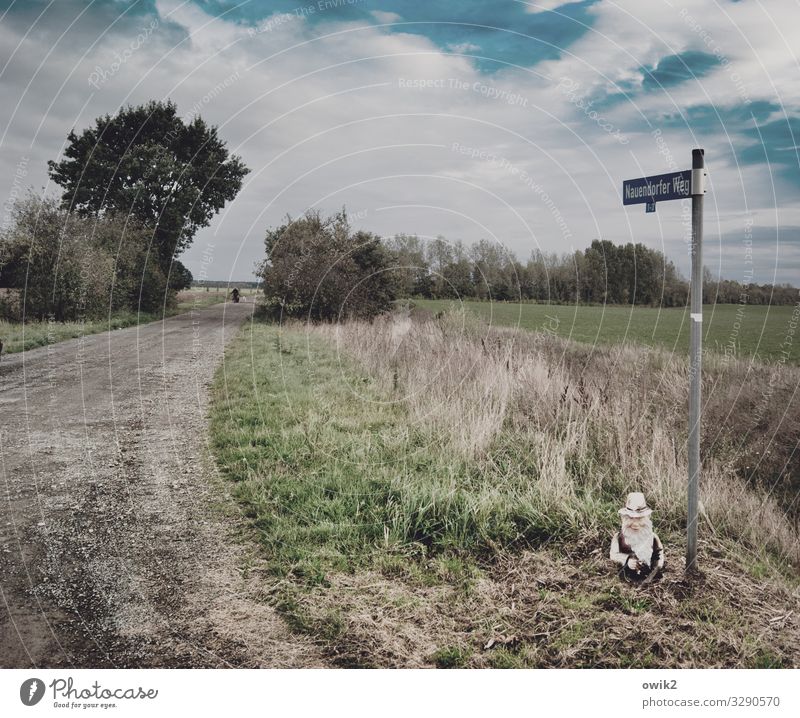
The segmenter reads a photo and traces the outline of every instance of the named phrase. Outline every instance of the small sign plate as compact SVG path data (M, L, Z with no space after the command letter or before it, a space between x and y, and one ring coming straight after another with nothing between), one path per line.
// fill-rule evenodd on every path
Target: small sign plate
M653 200L653 202L648 202L646 205L646 213L656 212L656 204Z
M665 174L628 180L623 182L623 205L642 203L680 199L691 197L692 171L687 170Z

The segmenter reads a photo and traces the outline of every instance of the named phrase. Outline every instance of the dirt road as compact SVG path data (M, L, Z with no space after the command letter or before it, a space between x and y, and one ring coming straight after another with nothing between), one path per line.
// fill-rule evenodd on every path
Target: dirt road
M137 667L312 666L324 663L313 646L291 635L267 602L250 540L236 537L243 526L213 469L206 433L207 390L226 343L249 316L253 304L215 306L148 325L87 337L1 358L0 373L0 667Z

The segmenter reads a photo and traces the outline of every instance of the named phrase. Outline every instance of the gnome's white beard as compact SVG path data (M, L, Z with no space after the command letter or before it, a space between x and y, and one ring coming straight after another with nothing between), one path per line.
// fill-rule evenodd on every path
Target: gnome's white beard
M635 529L631 527L631 519L627 517L623 517L622 530L622 535L626 543L629 545L639 561L650 563L652 558L654 538L652 524L650 518L638 519L639 527Z

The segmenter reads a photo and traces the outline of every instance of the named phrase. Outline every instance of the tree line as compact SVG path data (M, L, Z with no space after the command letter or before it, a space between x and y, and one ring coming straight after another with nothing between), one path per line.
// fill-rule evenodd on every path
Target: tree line
M114 115L104 115L81 133L70 131L62 159L48 162L50 178L63 189L60 200L30 195L13 203L10 223L0 233L0 286L7 290L0 294L0 318L14 320L30 318L60 321L99 318L119 310L154 312L174 304L178 290L191 286L192 274L177 258L191 243L198 229L208 225L215 213L236 196L248 171L238 156L229 154L215 127L207 125L199 115L187 120L179 116L175 103L153 101L140 106L127 106Z
M525 263L499 244L484 239L468 247L459 241L449 241L442 237L427 241L412 235L399 235L384 240L401 272L400 294L407 297L489 299L497 301L528 301L562 303L613 304L673 307L685 306L689 296L689 283L663 253L638 243L616 244L608 240L593 240L586 249L560 255L534 250ZM733 280L715 281L709 269L704 269L704 303L793 304L797 301L797 290L788 284L745 285Z
M317 210L266 232L266 257L258 271L264 287L266 312L272 316L298 316L320 320L349 316L366 317L385 311L399 298L460 299L685 307L689 298L689 283L663 253L638 243L617 245L608 240L594 240L585 250L557 255L533 251L525 263L499 244L484 239L470 246L440 237L430 240L403 234L383 239L369 232L351 230L345 210L325 219ZM745 285L731 280L713 281L709 269L705 270L704 303L793 304L797 301L797 290L788 285Z

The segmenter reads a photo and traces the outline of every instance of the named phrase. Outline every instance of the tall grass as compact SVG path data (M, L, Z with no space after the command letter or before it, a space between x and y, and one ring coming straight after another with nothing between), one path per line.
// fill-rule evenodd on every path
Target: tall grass
M768 628L778 613L790 616L796 580L777 582L775 556L798 562L797 533L773 495L750 482L735 468L743 452L791 456L767 437L779 436L798 376L794 369L773 370L709 359L705 377L706 417L704 433L702 580L688 583L680 578L685 526L687 368L669 355L631 346L596 349L549 336L509 330L486 331L459 314L423 321L402 315L370 323L310 326L250 324L228 348L213 390L211 432L218 464L266 550L263 556L280 579L264 582L270 599L296 629L313 634L343 665L413 665L626 666L724 666L795 665L798 632ZM643 489L655 510L654 523L667 548L667 575L644 591L619 581L606 556L625 492ZM741 410L750 411L759 431L743 432L736 417ZM496 637L510 637L510 647L484 649ZM765 411L764 385L770 380L768 400L782 411Z
M410 426L421 432L441 456L450 456L473 469L460 483L469 483L469 503L452 509L471 512L472 518L458 517L457 524L509 523L519 535L530 537L539 527L542 536L600 529L611 505L620 502L627 491L643 490L657 510L656 519L678 530L685 524L686 488L688 471L686 445L687 365L668 353L629 346L576 350L575 345L551 336L506 329L489 329L458 313L448 313L436 320L407 322L392 316L369 324L358 322L313 327L307 330L328 340L377 380L379 392L406 410ZM796 563L800 558L797 531L775 499L737 474L736 466L742 455L721 441L705 451L701 499L710 529L742 541L755 550L767 549ZM753 366L738 362L710 360L708 378L719 395L741 388ZM720 427L706 426L707 434L720 433ZM726 407L711 406L718 414Z

